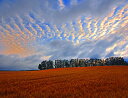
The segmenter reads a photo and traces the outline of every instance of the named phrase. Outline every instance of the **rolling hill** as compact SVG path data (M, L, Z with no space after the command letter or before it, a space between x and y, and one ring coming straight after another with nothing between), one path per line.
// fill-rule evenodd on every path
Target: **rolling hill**
M0 71L0 98L27 98L124 98L128 97L128 66L98 66L96 67L84 67L64 68L53 69L38 71Z

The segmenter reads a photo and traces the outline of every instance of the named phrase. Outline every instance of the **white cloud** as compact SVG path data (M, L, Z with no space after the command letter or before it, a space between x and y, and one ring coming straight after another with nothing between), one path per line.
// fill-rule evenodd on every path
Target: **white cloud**
M104 15L106 13L110 10L111 10L113 6L121 2L123 2L126 0L119 1L121 0L84 0L80 3L73 5L69 6L71 7L67 7L65 6L61 11L59 8L60 4L64 6L64 3L63 5L62 0L59 0L60 2L59 6L57 2L58 1L48 0L14 0L14 2L11 2L10 0L6 0L2 3L0 3L0 17L4 17L3 18L17 15L18 14L24 14L31 11L37 14L38 14L38 16L42 17L47 21L55 23L60 23L77 18L78 16L85 15L100 16ZM56 7L57 6L59 7Z
M30 56L26 57L23 57L23 58L16 55L0 55L0 70L33 70L38 69L38 65L41 61L40 58L41 56L37 55L39 56L35 55Z

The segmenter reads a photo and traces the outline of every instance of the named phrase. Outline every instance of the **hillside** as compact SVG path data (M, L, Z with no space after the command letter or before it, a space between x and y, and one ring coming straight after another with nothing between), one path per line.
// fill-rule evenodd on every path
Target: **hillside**
M79 97L84 98L91 97L100 98L98 97L105 98L115 98L113 97L119 98L123 97L124 98L128 97L128 66L99 66L95 67L85 67L63 68L46 70L38 71L9 71L11 72L5 71L0 71L0 98L18 98L16 97L24 98L54 98L77 98Z

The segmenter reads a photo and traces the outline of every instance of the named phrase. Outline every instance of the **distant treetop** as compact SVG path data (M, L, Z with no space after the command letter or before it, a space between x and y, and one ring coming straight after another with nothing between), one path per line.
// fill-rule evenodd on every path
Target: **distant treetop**
M105 66L120 65L128 65L128 64L125 60L124 62L124 58L122 57L108 57L110 58L102 59L95 59L97 58L93 59L95 58L85 59L78 59L64 60L58 60L50 61L52 60L47 61L47 60L41 62L41 64L39 64L38 69L42 70L49 69L58 68L73 67L82 67L97 66Z

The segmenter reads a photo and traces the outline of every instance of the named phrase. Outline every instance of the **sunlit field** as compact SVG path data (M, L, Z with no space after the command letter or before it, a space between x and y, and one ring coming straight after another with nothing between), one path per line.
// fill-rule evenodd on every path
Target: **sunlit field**
M128 98L128 66L98 66L96 67L90 67L70 68L66 68L54 69L38 71L1 71L0 74L0 98Z

